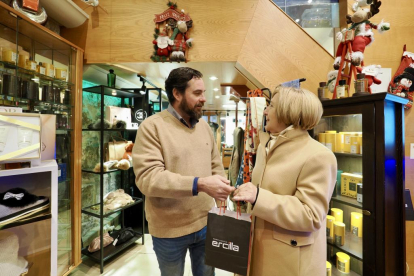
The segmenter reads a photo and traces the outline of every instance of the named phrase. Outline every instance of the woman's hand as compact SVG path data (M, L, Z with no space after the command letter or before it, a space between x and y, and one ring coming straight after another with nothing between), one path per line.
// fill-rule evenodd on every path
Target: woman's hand
M253 204L255 202L257 193L257 187L250 182L249 182L242 185L234 191L233 196L233 200L238 201L246 201Z

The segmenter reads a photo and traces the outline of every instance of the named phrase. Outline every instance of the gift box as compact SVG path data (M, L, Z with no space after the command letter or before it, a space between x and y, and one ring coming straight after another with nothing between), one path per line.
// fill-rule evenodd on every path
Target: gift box
M0 162L5 163L5 162L14 161L40 160L41 156L41 146L42 142L41 137L41 119L40 114L14 113L0 113Z
M12 50L7 49L3 49L2 54L2 60L8 62L15 64L16 64L17 60L17 53Z
M67 69L56 68L55 70L55 74L57 74L54 76L58 79L62 80L66 80L67 76Z

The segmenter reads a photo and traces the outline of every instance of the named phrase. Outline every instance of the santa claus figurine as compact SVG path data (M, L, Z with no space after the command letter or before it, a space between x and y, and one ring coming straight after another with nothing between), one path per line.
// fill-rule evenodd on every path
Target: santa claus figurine
M153 44L157 45L157 54L158 56L162 56L169 57L171 50L171 46L169 46L173 44L173 41L167 36L166 29L164 29L153 42Z

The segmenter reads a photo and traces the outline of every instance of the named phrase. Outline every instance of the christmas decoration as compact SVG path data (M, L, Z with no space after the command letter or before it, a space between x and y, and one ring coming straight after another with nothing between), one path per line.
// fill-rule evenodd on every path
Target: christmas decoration
M381 84L381 80L376 77L378 76L381 66L379 65L368 65L370 66L358 67L357 68L358 73L364 73L365 75L365 79L368 79L368 84L369 92L372 93L371 88L370 88L373 83L378 85Z
M412 107L413 103L414 85L412 85L414 81L414 63L412 63L406 68L404 70L400 75L394 78L394 86L389 85L389 92L398 96L409 99L409 102L405 105L405 109L409 109Z
M154 52L150 59L156 62L176 61L179 62L188 62L188 50L192 45L192 40L189 36L189 29L192 28L192 21L189 15L185 14L184 10L177 11L177 4L170 1L167 3L168 9L160 14L156 14L154 21L157 24L154 32L154 38L153 42L154 46Z

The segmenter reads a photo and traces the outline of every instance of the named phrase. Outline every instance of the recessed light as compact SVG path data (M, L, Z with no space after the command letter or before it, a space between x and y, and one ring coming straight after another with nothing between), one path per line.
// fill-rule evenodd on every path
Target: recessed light
M219 96L215 96L216 99L219 99L221 97Z
M214 76L210 77L210 80L217 80L218 78Z
M212 89L215 91L216 91L220 90L217 88Z

